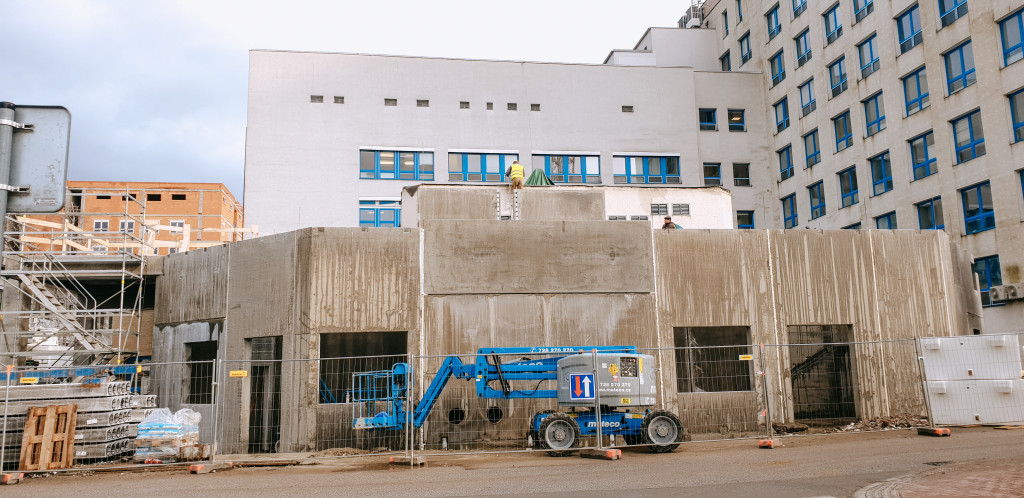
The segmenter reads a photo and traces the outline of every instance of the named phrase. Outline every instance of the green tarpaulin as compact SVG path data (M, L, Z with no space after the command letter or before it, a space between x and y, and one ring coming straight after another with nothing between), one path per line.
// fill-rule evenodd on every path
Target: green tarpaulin
M525 181L525 185L532 186L550 185L554 185L552 181L548 178L544 171L539 169L535 169L531 174L527 180Z

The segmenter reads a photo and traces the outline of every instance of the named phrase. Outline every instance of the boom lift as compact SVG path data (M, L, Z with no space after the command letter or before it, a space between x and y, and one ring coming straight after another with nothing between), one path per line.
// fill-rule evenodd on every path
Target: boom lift
M515 347L479 349L474 363L464 364L458 356L447 357L409 418L407 397L411 383L411 369L407 363L397 363L389 370L353 374L352 402L362 403L366 413L377 413L372 416L354 418L354 429L402 430L409 421L416 429L422 426L451 378L475 382L477 397L491 399L557 399L562 411L542 411L532 416L528 435L539 448L547 449L551 456L565 456L579 446L581 436L596 436L599 422L602 435L620 435L627 444L647 445L652 452L669 452L677 448L682 438L683 430L677 416L671 412L652 409L656 402L655 364L653 356L639 353L635 346L593 346L589 347ZM531 382L528 390L514 388L515 383ZM556 385L541 389L546 381L552 381ZM506 362L501 358L510 356L520 359Z

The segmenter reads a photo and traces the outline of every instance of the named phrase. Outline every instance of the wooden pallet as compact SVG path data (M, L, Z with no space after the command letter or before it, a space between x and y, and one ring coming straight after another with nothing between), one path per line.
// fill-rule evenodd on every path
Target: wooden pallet
M29 410L21 446L20 470L30 471L63 469L72 467L74 455L73 451L75 427L77 416L77 403L67 405L51 405L44 407L34 407Z

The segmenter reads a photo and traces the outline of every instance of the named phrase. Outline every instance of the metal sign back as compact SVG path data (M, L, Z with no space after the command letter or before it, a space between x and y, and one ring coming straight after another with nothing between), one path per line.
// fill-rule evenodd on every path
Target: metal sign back
M16 187L29 186L28 194L12 193L8 195L7 213L51 213L60 211L63 207L65 199L71 114L66 108L57 106L19 106L15 109L15 122L33 126L31 130L15 130L13 134L9 185Z

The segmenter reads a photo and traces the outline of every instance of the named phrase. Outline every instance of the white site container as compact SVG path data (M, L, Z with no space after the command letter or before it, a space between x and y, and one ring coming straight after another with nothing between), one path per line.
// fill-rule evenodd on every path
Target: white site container
M930 381L1020 379L1022 375L1020 348L1017 335L975 335L919 339L920 350L924 365L925 379Z
M934 423L938 425L960 425L983 424L1016 425L1024 424L1024 378L999 380L973 380L927 381L926 388Z

